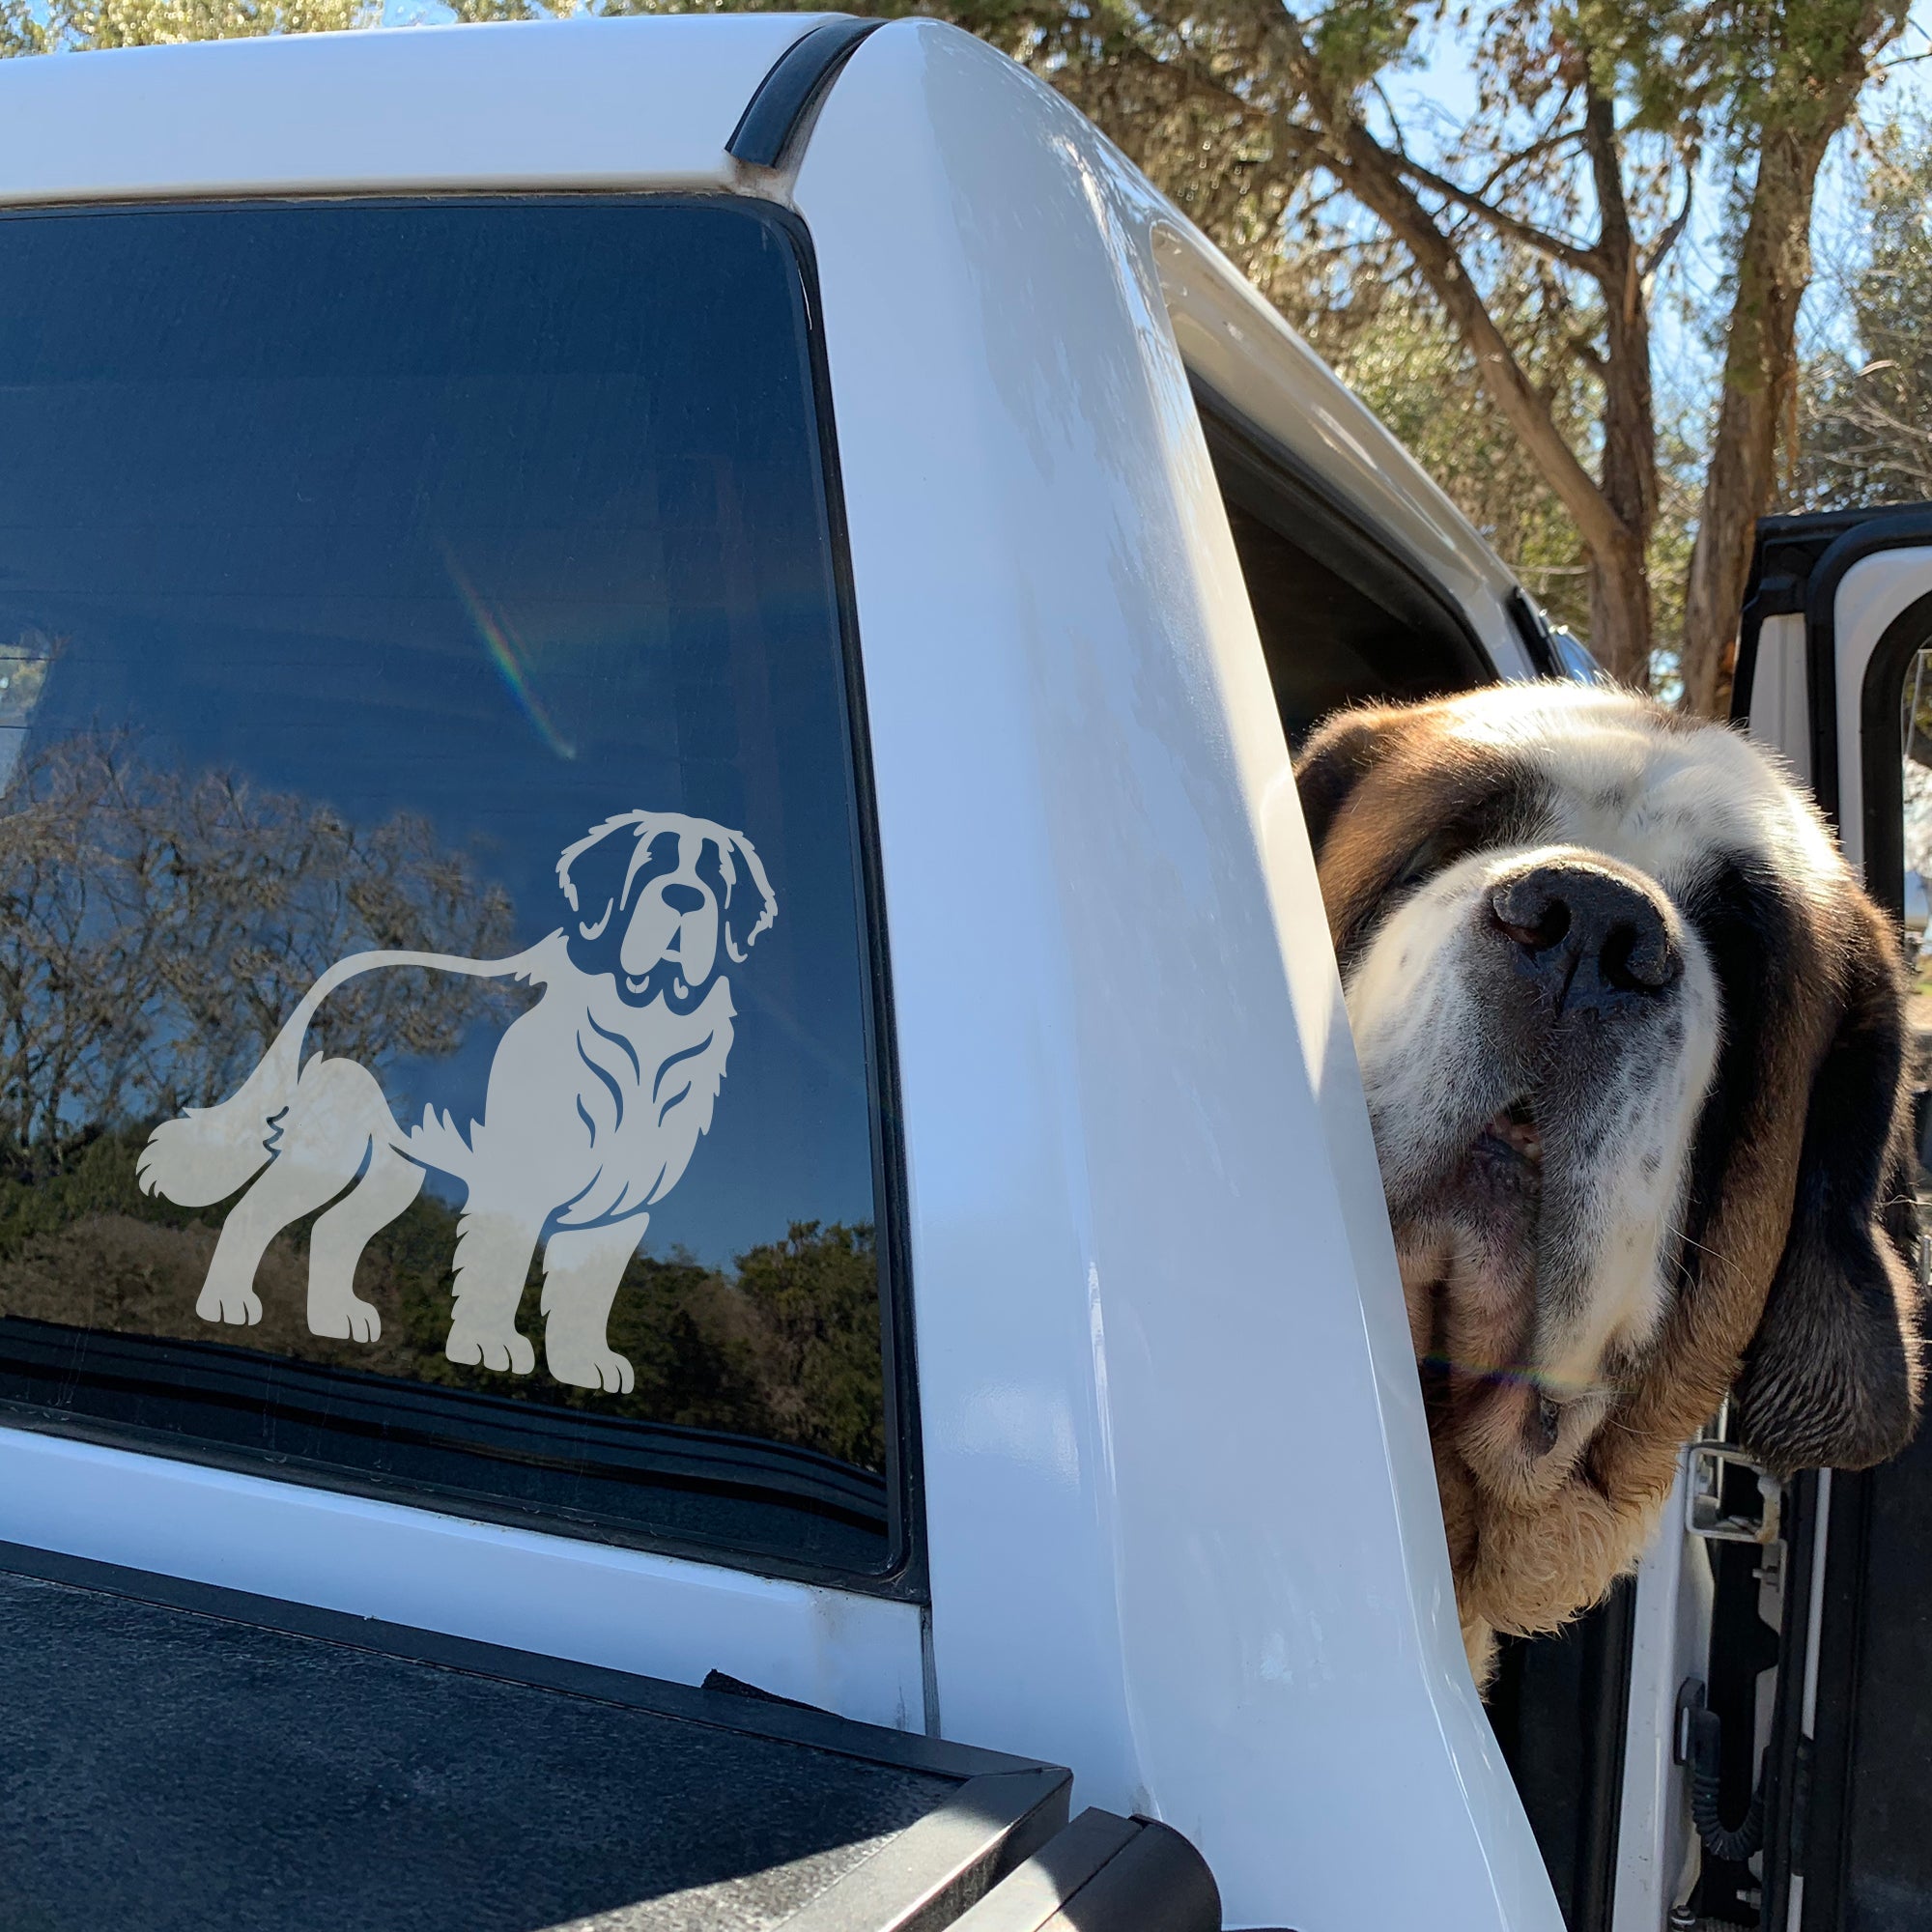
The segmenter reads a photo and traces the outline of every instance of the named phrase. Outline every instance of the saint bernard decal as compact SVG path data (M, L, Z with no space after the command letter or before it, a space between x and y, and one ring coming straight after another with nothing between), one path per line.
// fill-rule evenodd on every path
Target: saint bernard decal
M611 817L562 852L556 873L570 919L522 954L495 961L400 950L346 956L316 981L248 1079L230 1099L157 1126L138 1161L142 1188L185 1207L210 1207L247 1186L226 1215L195 1311L206 1321L243 1325L261 1321L255 1271L276 1235L322 1208L311 1234L306 1321L316 1336L375 1341L380 1312L353 1290L364 1245L412 1205L431 1169L466 1186L454 1256L454 1308L445 1351L451 1361L527 1375L535 1352L515 1322L532 1257L542 1243L546 1367L561 1383L628 1393L634 1369L607 1345L607 1321L622 1276L648 1225L649 1209L678 1182L710 1122L734 1035L728 974L778 915L759 856L743 835L699 818L637 810ZM398 1125L374 1073L351 1059L300 1056L306 1028L330 993L356 975L399 966L541 985L541 998L504 1030L490 1070L483 1118L465 1130L432 1107L407 1132Z

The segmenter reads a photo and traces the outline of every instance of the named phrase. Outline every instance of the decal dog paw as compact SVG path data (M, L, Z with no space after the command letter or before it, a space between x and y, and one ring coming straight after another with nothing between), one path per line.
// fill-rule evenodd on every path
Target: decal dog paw
M137 1163L141 1186L185 1207L212 1206L245 1188L226 1215L196 1308L203 1320L244 1325L262 1319L253 1280L268 1246L285 1228L327 1206L311 1233L307 1321L314 1335L375 1342L381 1314L354 1292L355 1269L368 1241L411 1206L431 1169L465 1185L454 1258L455 1305L445 1352L452 1361L528 1375L536 1351L514 1324L530 1264L541 1242L546 1364L555 1379L585 1388L629 1392L633 1366L606 1343L610 1309L655 1205L676 1184L710 1123L734 1036L728 971L777 918L777 903L759 858L743 834L683 814L630 811L608 819L563 851L556 871L570 920L525 952L496 962L402 950L357 953L336 963L307 993L252 1074L230 1099L156 1126ZM411 1129L400 1128L373 1073L351 1060L300 1057L305 1032L325 1001L354 976L400 966L538 984L543 996L505 1030L491 1065L483 1117L465 1129L432 1109Z

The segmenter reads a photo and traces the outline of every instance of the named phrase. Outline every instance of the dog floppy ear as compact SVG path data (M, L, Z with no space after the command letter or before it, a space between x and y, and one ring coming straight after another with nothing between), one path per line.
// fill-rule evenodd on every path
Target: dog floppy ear
M723 932L726 951L734 963L742 963L753 942L774 923L778 909L776 899L756 851L743 833L724 833L723 866L726 892L723 908Z
M1309 737L1294 763L1295 782L1312 847L1319 858L1337 813L1382 754L1392 715L1386 708L1357 707L1331 714Z
M576 915L579 934L585 941L603 936L623 896L638 839L646 835L648 814L633 811L608 819L562 852L557 867L557 880L572 912Z
M1737 1388L1743 1443L1780 1474L1807 1466L1860 1468L1883 1461L1906 1445L1917 1420L1920 1377L1918 1226L1902 991L1893 946L1876 912L1861 906L1843 1011L1812 1085L1787 1241Z

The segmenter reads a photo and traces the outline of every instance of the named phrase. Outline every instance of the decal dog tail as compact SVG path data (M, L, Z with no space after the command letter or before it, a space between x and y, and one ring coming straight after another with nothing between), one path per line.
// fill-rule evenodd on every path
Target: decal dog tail
M308 1025L327 998L349 979L383 967L419 967L479 978L546 978L550 959L545 944L509 958L490 962L430 952L377 951L349 955L327 970L306 994L252 1073L233 1096L212 1108L186 1108L181 1118L161 1123L153 1132L136 1164L141 1188L185 1207L206 1207L227 1198L270 1162L278 1123L293 1099L301 1067L301 1048Z

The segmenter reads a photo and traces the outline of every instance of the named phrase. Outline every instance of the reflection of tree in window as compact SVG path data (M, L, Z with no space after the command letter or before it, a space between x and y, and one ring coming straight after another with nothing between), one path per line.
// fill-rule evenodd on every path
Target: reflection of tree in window
M368 832L305 800L209 773L191 777L148 759L130 733L68 737L15 757L0 830L0 1315L114 1331L207 1340L193 1309L224 1210L182 1211L137 1188L133 1160L156 1121L232 1093L311 983L339 957L365 949L416 949L492 958L513 950L513 905L418 818L400 814ZM876 1470L884 1459L876 1271L871 1228L803 1223L720 1270L677 1254L633 1261L612 1317L611 1343L634 1360L638 1388L624 1400L463 1368L443 1358L457 1202L426 1194L369 1246L356 1289L384 1309L384 1336L373 1348L311 1337L303 1320L306 1226L292 1227L271 1248L257 1278L266 1316L248 1347L355 1369L794 1443ZM454 1054L473 1027L506 1024L522 996L497 984L395 970L345 986L318 1017L313 1045L374 1068ZM540 1291L533 1264L526 1312Z
M403 815L363 834L325 808L208 774L192 778L146 762L130 735L112 734L61 740L20 761L0 820L0 1003L7 1030L0 1050L0 1112L9 1164L29 1175L61 1171L91 1138L219 1099L246 1074L309 984L342 953L371 947L426 948L489 954L509 950L511 906L499 889L478 887L461 858L440 850L427 824ZM346 988L317 1024L318 1046L375 1064L386 1053L446 1054L493 993L400 971Z

